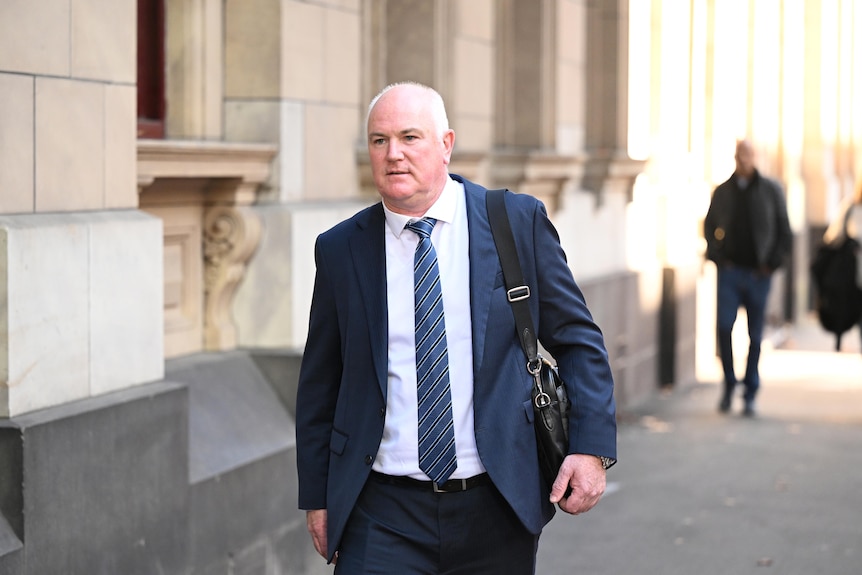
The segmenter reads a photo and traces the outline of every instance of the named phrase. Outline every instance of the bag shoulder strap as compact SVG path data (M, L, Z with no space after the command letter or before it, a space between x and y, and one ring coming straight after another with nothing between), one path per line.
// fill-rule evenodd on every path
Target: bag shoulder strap
M534 330L532 319L528 305L528 300L531 296L530 289L526 284L524 280L507 211L505 205L504 189L488 190L486 194L486 204L493 236L498 255L500 260L507 292L507 297L511 305L521 344L528 362L533 365L538 359L537 335Z

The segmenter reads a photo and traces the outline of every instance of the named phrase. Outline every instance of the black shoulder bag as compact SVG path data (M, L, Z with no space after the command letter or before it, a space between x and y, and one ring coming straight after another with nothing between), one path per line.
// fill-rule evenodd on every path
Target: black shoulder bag
M538 353L538 343L527 301L531 295L529 286L525 284L504 200L505 190L489 190L486 195L486 203L495 244L501 264L507 291L507 297L511 305L521 344L527 360L526 368L534 380L532 398L539 463L541 474L549 491L568 452L568 422L570 403L565 386L556 369Z
M835 351L840 351L843 334L855 326L862 315L862 292L857 285L857 253L860 248L859 242L848 234L848 221L854 209L859 209L853 203L845 213L843 220L843 232L831 243L821 242L816 251L810 267L814 281L816 298L815 302L820 324L827 331L835 334Z

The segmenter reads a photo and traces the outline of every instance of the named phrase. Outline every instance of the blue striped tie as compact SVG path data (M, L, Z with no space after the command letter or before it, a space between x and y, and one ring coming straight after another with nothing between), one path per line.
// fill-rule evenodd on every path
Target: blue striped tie
M415 333L418 400L419 468L440 486L445 482L456 468L456 458L449 375L449 368L442 295L436 253L430 238L436 219L424 218L406 226L420 237L414 256Z

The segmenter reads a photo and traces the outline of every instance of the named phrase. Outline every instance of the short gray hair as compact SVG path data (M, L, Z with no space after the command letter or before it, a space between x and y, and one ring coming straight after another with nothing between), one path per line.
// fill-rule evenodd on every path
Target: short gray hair
M371 101L368 107L366 118L366 130L367 132L369 118L373 109L383 95L393 88L401 86L413 86L418 88L425 92L429 96L431 103L431 112L438 136L442 137L444 133L449 130L449 122L442 96L434 89L426 85L417 82L409 81L391 83L381 90Z

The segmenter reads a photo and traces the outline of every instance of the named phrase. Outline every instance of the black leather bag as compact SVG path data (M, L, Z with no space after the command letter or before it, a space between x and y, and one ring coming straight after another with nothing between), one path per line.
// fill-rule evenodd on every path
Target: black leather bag
M549 491L568 452L568 421L570 409L570 403L565 386L555 367L539 355L539 370L534 375L533 403L534 421L541 472Z
M507 296L512 308L519 337L527 361L526 368L534 380L532 395L535 429L540 471L549 492L563 461L568 454L568 423L570 404L565 386L556 369L538 353L538 343L527 301L530 296L530 291L524 280L505 206L504 190L488 190L486 200L490 222L507 289Z

